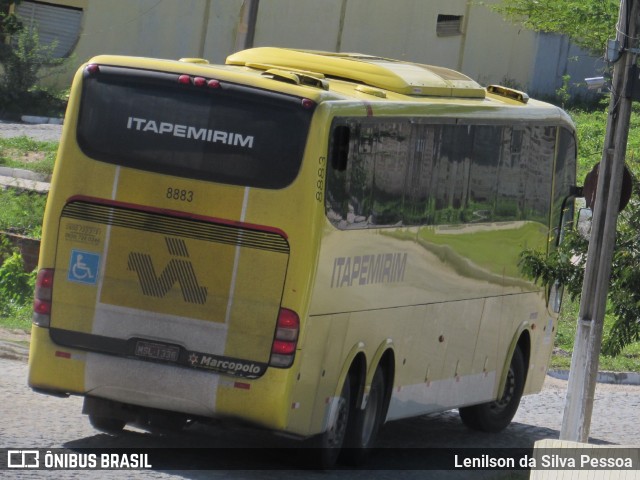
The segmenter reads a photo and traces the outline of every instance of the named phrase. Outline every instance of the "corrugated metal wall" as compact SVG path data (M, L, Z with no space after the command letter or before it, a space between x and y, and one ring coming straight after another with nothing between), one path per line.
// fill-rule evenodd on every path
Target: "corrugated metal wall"
M24 0L16 6L16 13L21 19L26 27L36 27L39 33L40 41L43 45L50 45L55 44L55 48L53 53L55 57L65 57L69 55L78 40L83 12L79 9L52 5L33 1Z

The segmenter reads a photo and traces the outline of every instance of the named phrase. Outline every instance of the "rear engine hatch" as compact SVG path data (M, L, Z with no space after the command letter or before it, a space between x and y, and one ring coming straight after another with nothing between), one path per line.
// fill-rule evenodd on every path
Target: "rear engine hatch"
M51 337L57 344L98 352L253 378L261 376L268 366L281 300L289 255L289 246L285 235L277 230L209 219L191 218L117 204L103 203L80 199L67 204L62 211L56 259L51 326Z

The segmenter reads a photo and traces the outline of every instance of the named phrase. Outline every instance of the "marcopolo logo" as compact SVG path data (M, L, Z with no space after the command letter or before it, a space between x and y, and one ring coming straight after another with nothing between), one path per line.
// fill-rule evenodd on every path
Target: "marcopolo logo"
M245 361L237 359L196 352L191 352L188 357L188 361L192 367L217 371L249 378L259 378L264 372L266 367L265 364L259 362Z
M208 293L207 288L199 284L192 262L188 260L189 254L184 240L175 238L165 237L166 246L172 258L159 275L157 275L151 255L145 253L133 252L129 253L128 262L128 270L136 272L144 295L162 298L178 283L182 293L183 300L188 303L206 304Z

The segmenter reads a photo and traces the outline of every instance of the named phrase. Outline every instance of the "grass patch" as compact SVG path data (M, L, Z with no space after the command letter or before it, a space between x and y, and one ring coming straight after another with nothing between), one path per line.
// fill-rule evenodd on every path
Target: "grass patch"
M578 141L579 155L577 169L577 183L582 184L586 174L592 169L595 164L601 162L608 116L607 108L603 105L596 110L576 109L568 111L576 126ZM640 149L640 104L633 103L627 147L627 162L636 163Z
M41 236L43 218L46 201L46 196L40 194L23 191L18 191L11 189L0 190L0 204L2 207L0 210L0 230L18 234L34 238L40 238Z
M564 298L562 309L559 321L555 344L556 350L551 360L550 368L566 370L570 369L571 359L571 354L573 349L577 327L577 320L579 312L579 300L572 301L568 298ZM640 372L640 343L636 342L627 346L617 357L613 357L600 355L599 360L599 371L628 372ZM605 333L615 319L610 315L605 315Z
M0 315L0 327L8 329L19 329L27 332L31 330L33 310L31 304L26 305L11 305L6 313Z
M52 174L53 168L58 147L58 142L49 142L37 141L24 136L9 138L0 138L0 166L30 170L31 171L48 175Z

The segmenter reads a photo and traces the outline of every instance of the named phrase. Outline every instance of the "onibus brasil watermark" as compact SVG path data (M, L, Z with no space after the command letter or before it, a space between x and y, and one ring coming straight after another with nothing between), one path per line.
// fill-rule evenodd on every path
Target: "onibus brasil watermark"
M72 451L56 451L36 449L16 449L7 451L7 468L12 469L125 469L152 469L149 459L149 455L145 453L108 453L104 452L98 453L80 453Z

